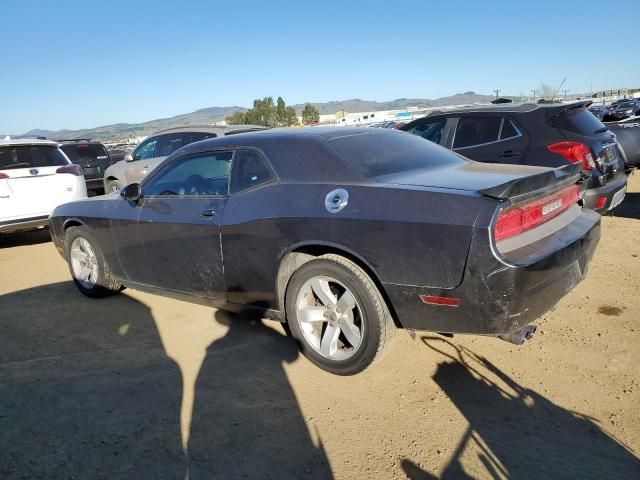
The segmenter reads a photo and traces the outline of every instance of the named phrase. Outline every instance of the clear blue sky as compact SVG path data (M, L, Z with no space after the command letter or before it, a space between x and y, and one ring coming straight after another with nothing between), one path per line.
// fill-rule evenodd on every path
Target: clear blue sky
M640 0L595 1L469 2L395 1L221 1L49 1L1 0L0 5L0 133L21 133L30 129L88 128L118 122L140 122L211 106L250 105L255 97L282 95L288 104L354 98L386 100L404 97L434 98L471 90L489 95L495 87L512 96L536 87L541 82L557 85L567 76L566 88L573 92L619 87L640 85L640 65L637 47ZM615 31L615 39L606 37Z

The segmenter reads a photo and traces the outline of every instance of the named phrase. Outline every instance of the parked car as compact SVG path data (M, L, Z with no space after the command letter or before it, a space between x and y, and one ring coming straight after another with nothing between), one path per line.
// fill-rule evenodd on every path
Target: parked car
M608 122L605 124L616 136L620 152L625 164L625 169L628 174L635 168L640 168L640 119L628 118L628 119L616 122Z
M58 251L67 259L73 280L80 291L91 298L114 294L126 286L287 322L291 333L309 360L327 371L345 375L360 372L381 355L397 327L443 332L494 335L519 344L535 330L530 323L552 307L583 278L600 237L600 215L579 205L584 189L580 165L568 164L563 168L491 165L471 161L413 135L392 129L319 127L264 131L202 141L177 150L141 182L128 185L117 194L59 206L51 217L52 238Z
M589 111L601 121L603 121L604 117L608 114L609 110L608 107L604 106L593 105L588 108Z
M107 169L104 173L104 188L107 193L112 193L117 191L127 184L140 181L169 155L180 148L191 143L211 138L264 129L265 127L246 125L234 125L232 126L193 126L173 128L160 131L152 135L139 144L132 153L125 155L124 160L116 163Z
M511 104L460 108L443 112L436 112L408 124L401 129L451 149L457 153L480 162L543 166L556 168L571 163L578 163L590 176L585 201L586 206L602 213L612 210L623 200L626 190L626 178L624 165L614 135L586 109L590 101L565 104Z
M104 193L104 188L103 175L106 170L113 162L107 150L103 144L99 142L95 142L88 139L73 139L71 140L56 140L60 145L61 149L73 163L81 166L83 171L86 183L87 191L90 194L96 195Z
M609 115L613 121L618 120L622 120L631 117L636 116L640 114L640 100L632 100L630 101L622 102L616 105L614 109L609 112Z
M88 197L81 167L72 163L59 148L56 142L37 139L15 139L13 140L0 140L0 232L11 232L39 228L48 225L48 216L54 208L63 203Z

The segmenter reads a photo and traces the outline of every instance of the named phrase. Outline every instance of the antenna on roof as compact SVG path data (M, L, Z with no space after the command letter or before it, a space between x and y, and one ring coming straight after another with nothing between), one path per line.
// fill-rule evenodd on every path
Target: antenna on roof
M551 101L553 101L555 97L558 93L560 90L560 89L564 84L566 80L566 78L563 79L563 80L556 90L554 94L551 98Z

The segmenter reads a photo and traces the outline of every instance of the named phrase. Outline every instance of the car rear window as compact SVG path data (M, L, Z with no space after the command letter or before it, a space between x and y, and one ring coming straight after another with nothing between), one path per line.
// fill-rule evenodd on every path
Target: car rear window
M92 144L80 144L76 145L63 145L60 147L71 161L74 163L86 163L87 161L104 160L108 160L109 156L104 146Z
M592 135L603 130L604 126L600 120L589 112L585 107L579 107L562 111L551 118L553 125L563 130L583 135Z
M68 161L64 154L56 147L50 146L44 146L29 145L25 146L12 146L0 147L0 170L24 168L35 168L51 166L58 166L67 165Z
M431 168L460 162L459 157L434 143L412 134L397 132L385 132L383 133L360 133L331 138L328 142L338 155L342 158L353 168L365 176L370 178L384 175L425 168Z

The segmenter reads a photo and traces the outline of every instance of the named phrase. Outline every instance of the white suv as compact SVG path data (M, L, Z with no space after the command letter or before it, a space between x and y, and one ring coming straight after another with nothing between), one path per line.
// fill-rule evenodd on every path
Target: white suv
M0 232L10 232L47 226L49 214L60 204L87 197L85 181L81 167L72 163L59 148L58 143L49 140L27 139L0 140Z

